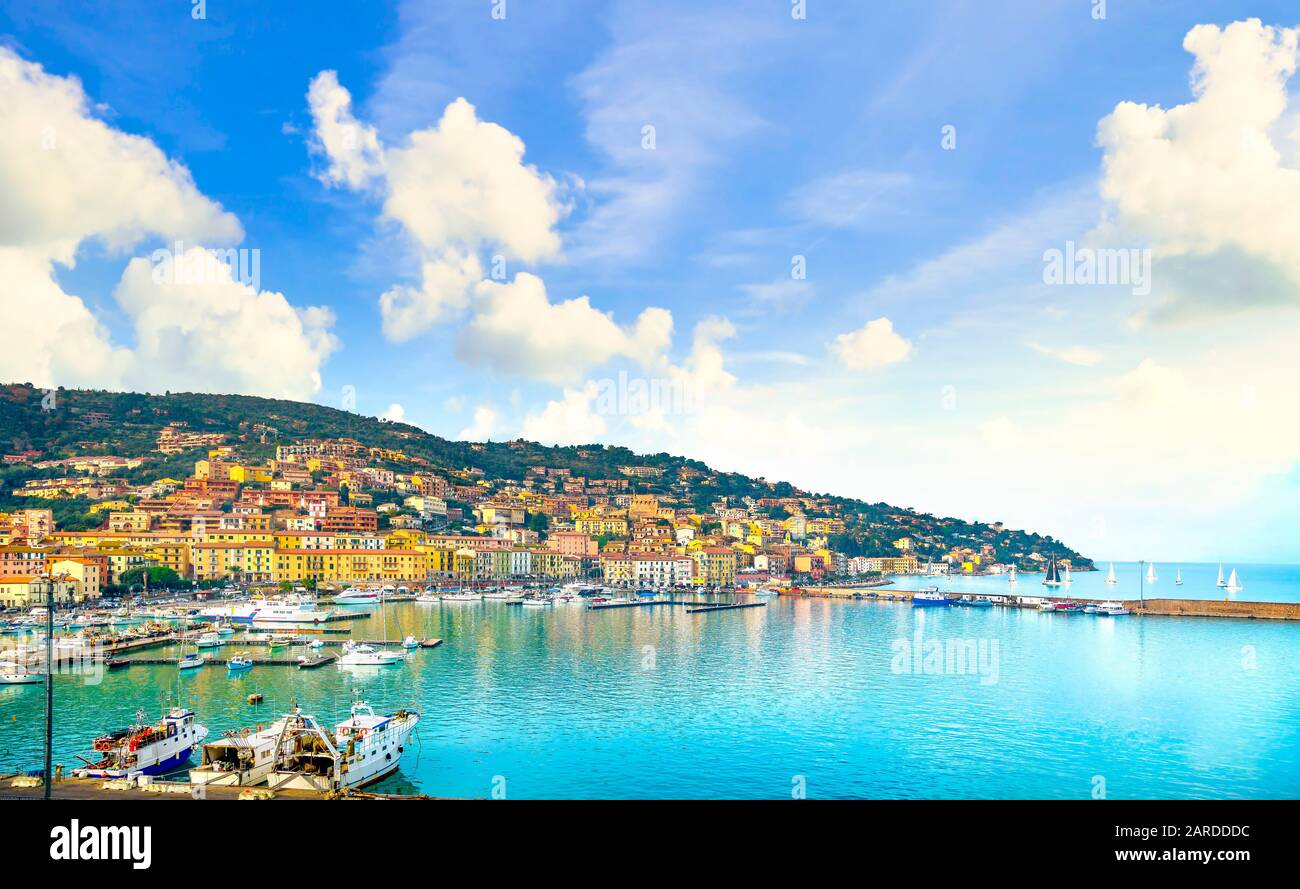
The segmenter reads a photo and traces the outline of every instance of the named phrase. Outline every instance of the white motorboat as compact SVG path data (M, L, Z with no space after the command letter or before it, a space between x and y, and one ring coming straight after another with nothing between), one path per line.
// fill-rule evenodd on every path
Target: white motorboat
M476 602L482 600L483 594L472 591L461 590L444 594L440 599L445 602Z
M24 685L43 684L45 680L44 674L32 671L16 663L9 661L2 661L0 665L0 685Z
M378 650L372 646L352 643L345 643L344 653L337 662L341 666L361 666L365 667L394 665L402 661L401 656L395 653Z
M334 599L334 603L338 605L356 605L377 604L379 600L379 594L374 590L369 590L353 587L349 587L337 595Z
M408 635L402 643L402 647L407 650L417 649L421 643L412 635Z
M1131 612L1123 603L1116 601L1105 601L1096 606L1095 614L1101 616L1119 616L1131 614Z
M208 632L200 635L195 643L198 648L214 648L219 647L223 644L223 640L218 632Z
M552 599L548 597L525 597L521 600L523 607L544 607L553 605L554 603Z

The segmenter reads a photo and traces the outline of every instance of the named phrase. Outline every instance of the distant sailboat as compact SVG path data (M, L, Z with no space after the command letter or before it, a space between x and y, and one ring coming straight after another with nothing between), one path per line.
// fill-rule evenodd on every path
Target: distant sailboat
M1012 564L1010 570L1008 582L1010 584L1015 584L1018 582L1016 572L1016 565Z
M1063 569L1065 570L1063 582L1067 586L1073 583L1070 574L1070 569L1068 565Z
M1224 579L1223 567L1220 563L1218 571L1217 587L1222 588L1227 585Z
M1225 589L1230 592L1236 592L1240 591L1244 588L1239 581L1236 569L1234 568L1231 572Z
M1149 563L1146 578L1147 583L1154 583L1158 580L1155 563Z
M1045 579L1044 578L1043 585L1051 587L1059 587L1061 582L1056 561L1054 560L1049 562Z
M1183 585L1183 581L1181 577L1181 569L1177 569L1176 574L1175 585Z
M1115 573L1114 564L1110 562L1108 573L1104 583L1114 585L1118 583Z

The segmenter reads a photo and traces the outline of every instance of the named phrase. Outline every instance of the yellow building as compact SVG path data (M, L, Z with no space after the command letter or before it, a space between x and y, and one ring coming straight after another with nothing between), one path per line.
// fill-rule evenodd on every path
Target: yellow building
M628 530L628 521L624 518L610 517L587 515L575 519L575 531L595 536L609 535L619 537L627 536Z
M137 511L125 512L115 511L109 513L108 524L108 531L149 531L152 517L150 513Z
M313 579L318 581L349 583L372 581L395 582L424 582L429 579L428 554L413 550L362 550L348 549L314 550L279 550L274 553L274 565L273 580L297 582Z
M99 599L105 578L101 577L101 564L98 560L69 557L52 560L49 573L54 577L61 577L71 580L75 585L74 600L79 603L91 599Z
M56 605L74 602L76 594L76 582L69 578L54 578L22 575L18 576L0 577L0 607L9 608L25 608L46 605L51 595Z
M726 587L735 585L736 555L731 549L723 547L702 547L689 553L695 562L695 570L693 582L697 585Z

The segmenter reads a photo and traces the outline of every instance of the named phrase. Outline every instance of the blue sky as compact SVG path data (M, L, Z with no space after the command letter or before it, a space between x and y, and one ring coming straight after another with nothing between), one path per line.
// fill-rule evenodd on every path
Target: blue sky
M69 332L10 361L3 373L46 384L278 393L410 421L444 436L616 442L827 490L1045 530L1100 558L1297 560L1292 405L1295 273L1276 248L1296 221L1282 208L1298 174L1293 104L1243 108L1230 97L1293 90L1287 59L1294 6L1278 2L1109 2L1101 20L1091 0L850 4L808 0L802 21L789 3L507 1L503 20L490 2L284 5L211 0L198 21L188 1L84 9L75 3L0 3L0 43L29 96L0 107L31 130L0 163L0 181L11 185L9 257L45 296L21 300L34 325ZM260 281L248 294L157 292L128 263L180 238L188 245L258 249ZM1043 252L1072 242L1154 250L1151 293L1127 286L1045 287ZM610 410L595 393L618 375L691 387L690 409ZM1109 143L1099 129L1123 101L1168 109L1197 101L1190 79L1202 58L1211 97L1155 141L1134 119L1118 120ZM88 120L148 142L192 178L159 169L137 142L70 160ZM1270 137L1264 170L1216 151L1209 134L1238 127ZM40 116L76 79L85 101L56 127ZM44 215L52 236L37 245L16 220ZM458 132L443 114L460 97L473 106ZM36 162L24 154L48 130L60 137ZM1254 17L1262 27L1219 30Z

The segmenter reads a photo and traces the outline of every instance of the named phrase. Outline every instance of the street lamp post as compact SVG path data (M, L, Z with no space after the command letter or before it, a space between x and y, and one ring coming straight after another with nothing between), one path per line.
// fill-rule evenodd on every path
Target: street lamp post
M44 770L44 797L47 801L52 798L52 732L53 710L53 651L54 643L53 634L54 626L53 579L44 579L47 618L46 653L46 673L45 680L46 692L45 715Z

